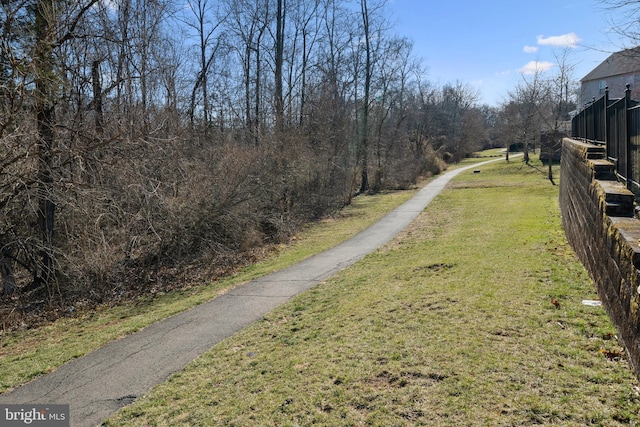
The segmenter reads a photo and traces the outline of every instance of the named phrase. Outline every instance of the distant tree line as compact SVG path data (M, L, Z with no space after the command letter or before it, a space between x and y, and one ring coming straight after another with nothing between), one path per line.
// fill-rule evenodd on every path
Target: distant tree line
M157 282L168 283L186 265L211 265L226 269L264 243L287 238L299 224L345 206L355 194L410 187L421 176L438 173L449 164L490 145L498 111L478 104L478 93L460 82L437 87L427 81L425 68L412 52L412 42L395 34L382 0L0 0L0 275L5 302L54 305L67 301L108 301Z

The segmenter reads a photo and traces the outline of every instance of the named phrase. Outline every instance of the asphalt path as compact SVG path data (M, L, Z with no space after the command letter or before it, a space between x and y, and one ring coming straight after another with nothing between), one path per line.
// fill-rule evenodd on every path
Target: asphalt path
M299 293L309 289L337 272L350 266L389 241L410 224L443 189L453 177L471 168L476 169L485 164L504 159L498 158L447 172L426 185L411 199L391 212L375 224L342 244L287 268L249 282L194 308L151 325L135 333L108 344L80 358L72 360L51 373L41 377L0 396L0 404L70 404L71 427L91 427L97 425L121 408L131 403L203 353L224 339L234 334Z

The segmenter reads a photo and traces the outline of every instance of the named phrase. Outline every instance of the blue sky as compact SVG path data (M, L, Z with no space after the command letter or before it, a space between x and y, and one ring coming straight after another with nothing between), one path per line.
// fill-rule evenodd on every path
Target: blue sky
M389 0L388 6L392 13L398 35L407 37L413 41L415 54L422 58L428 70L428 80L439 85L459 81L478 89L481 95L480 102L492 105L498 105L506 100L509 92L523 79L523 73L535 63L549 66L558 63L554 56L564 46L571 46L569 60L574 67L573 78L578 81L612 53L621 49L625 44L616 33L611 30L611 23L617 21L612 11L606 11L603 1L581 0L540 0L532 1L510 0Z

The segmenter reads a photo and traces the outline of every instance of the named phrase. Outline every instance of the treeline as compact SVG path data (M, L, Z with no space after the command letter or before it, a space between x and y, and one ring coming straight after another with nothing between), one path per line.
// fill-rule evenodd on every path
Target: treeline
M408 187L421 175L436 174L449 164L488 144L496 112L477 105L477 94L461 82L437 87L428 83L423 65L412 53L412 42L395 34L383 1L365 0L0 0L0 273L5 304L56 305L80 300L100 302L144 291L147 286L167 286L186 265L230 266L262 243L284 239L300 224L345 206L355 194Z

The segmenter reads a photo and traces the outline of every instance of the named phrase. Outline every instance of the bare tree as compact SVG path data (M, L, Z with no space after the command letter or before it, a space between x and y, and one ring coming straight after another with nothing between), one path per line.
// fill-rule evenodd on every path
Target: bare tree
M3 292L10 295L16 291L16 283L13 270L15 251L12 222L10 212L14 201L34 183L34 178L25 170L24 161L35 148L28 138L22 139L15 135L22 119L27 96L26 88L30 79L29 70L29 58L23 57L22 52L27 49L29 42L27 36L30 26L28 8L31 2L27 1L18 2L2 1L0 5L1 31L0 50L0 213L0 276Z
M53 183L51 171L53 162L55 114L54 110L56 91L53 57L53 49L55 41L56 14L53 0L38 0L35 7L35 27L36 39L34 60L35 68L35 112L37 121L38 175L39 192L38 223L40 228L42 244L41 259L41 271L37 278L48 286L52 283L54 276L54 264L53 243L55 203L52 199L51 187Z
M469 86L458 81L454 84L447 84L442 87L441 92L441 100L438 108L439 112L440 121L439 125L441 134L444 138L444 147L451 158L448 160L459 161L474 150L473 148L465 146L468 141L464 137L465 116L474 108L478 98L478 92Z
M557 72L548 80L549 90L549 98L545 106L541 106L540 114L544 125L544 131L549 137L546 148L547 152L548 166L548 179L554 183L552 166L555 152L561 144L560 143L563 132L563 125L569 121L569 112L575 108L575 104L573 98L574 91L572 87L572 78L573 66L570 62L570 49L567 48L555 53L557 64Z
M242 65L245 109L244 113L246 126L253 140L258 144L260 127L262 122L262 92L262 66L264 59L262 58L263 38L271 18L269 6L269 0L227 0L227 7L229 18L228 25L229 31L238 38L239 42L235 49L240 58Z
M0 136L5 155L0 155L0 221L0 268L5 294L13 293L16 287L13 272L13 262L17 260L14 249L19 241L35 241L25 236L21 239L17 236L18 223L24 220L25 210L29 205L23 205L23 212L17 216L13 206L23 194L30 193L37 202L33 205L37 227L33 232L38 236L38 244L31 246L28 262L24 263L32 274L34 287L43 283L51 296L56 271L54 238L56 205L54 197L55 188L58 184L53 172L65 163L64 147L58 147L56 139L56 105L61 97L64 78L61 74L55 54L65 44L74 39L80 20L98 0L68 2L61 8L52 0L34 0L36 1L3 2L0 14L3 19L2 44L2 107L3 117L0 127ZM33 90L27 90L26 85L33 81ZM24 113L25 109L31 109L32 117Z
M549 87L543 78L541 69L536 69L534 73L529 77L523 75L523 80L513 91L509 93L509 97L517 107L519 126L519 130L514 136L518 142L522 144L524 153L524 161L527 165L530 161L529 148L534 147L539 138L541 127L541 114L540 116L541 105L548 97L548 93Z
M380 59L376 81L374 85L375 93L375 100L372 104L373 110L373 119L375 123L375 144L374 151L376 162L376 169L373 182L373 191L377 192L382 188L385 168L390 153L394 145L399 143L402 138L400 129L408 114L406 100L409 91L408 82L409 77L417 70L417 64L411 60L412 43L408 39L394 37L383 41L382 48L385 53ZM394 122L390 129L387 124L390 120Z
M367 0L360 0L360 24L362 52L364 59L362 72L364 76L362 84L361 121L359 125L359 139L360 187L357 193L363 193L369 189L369 141L370 131L369 127L372 84L378 59L382 56L381 45L383 39L384 23L380 14L385 4L384 1L371 2ZM356 63L356 69L359 62L359 59ZM360 55L357 53L356 58Z
M287 9L286 4L286 0L276 0L276 27L275 44L274 48L275 52L275 89L274 98L276 122L276 129L281 133L284 129L284 111L283 88L283 76L284 54L285 36L286 14Z
M189 110L189 115L192 126L194 125L196 105L196 97L199 90L201 92L202 102L202 112L205 131L209 127L211 111L210 112L209 91L209 73L213 63L222 45L222 36L217 33L224 21L226 17L220 16L219 11L214 8L209 0L189 0L188 5L193 15L192 19L185 17L184 21L186 25L195 31L198 42L198 65L196 77L191 94L191 98Z
M636 0L600 0L606 9L614 12L615 20L611 19L611 29L622 37L631 46L620 46L621 48L636 47L640 42L640 27L638 24L640 16L640 3Z
M529 148L537 143L541 137L545 137L544 152L541 157L546 156L549 162L548 167L548 178L554 184L552 167L555 150L559 149L563 127L569 119L568 114L575 106L573 99L572 66L569 61L571 49L568 48L555 52L557 63L556 71L552 73L538 69L529 75L523 75L523 80L509 95L509 101L503 107L499 116L498 125L504 137L508 147L514 140L522 144L525 156L524 162L529 163Z
M299 80L299 106L298 113L299 117L298 121L301 128L304 124L308 77L312 53L319 37L321 24L322 20L320 14L321 0L307 0L302 2L297 3L298 7L294 16L295 33L293 38L294 40L294 45L291 50L291 54L289 76L289 92L288 99L290 120L292 120L293 112L292 111L294 84L296 80ZM299 36L301 38L299 74L297 76L294 71L294 66L298 52L297 45Z

